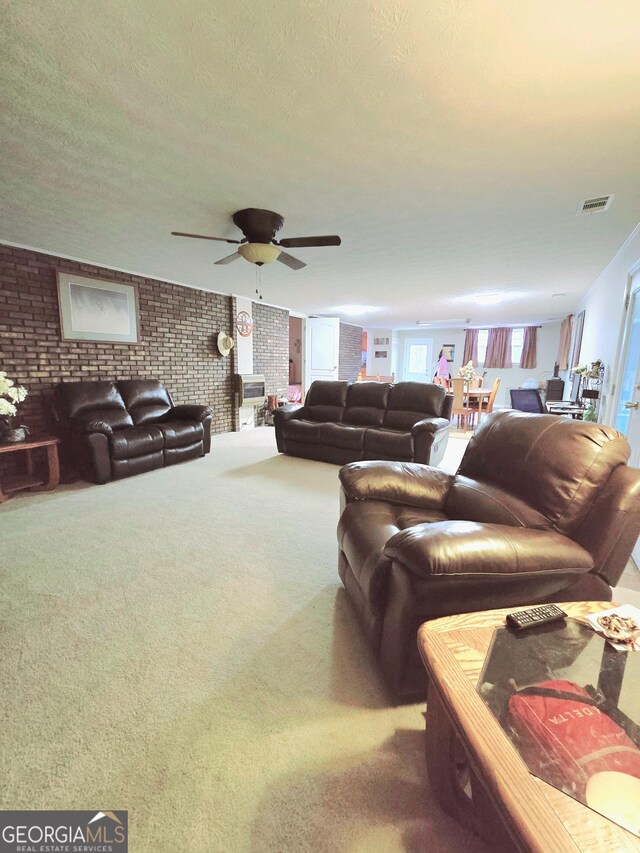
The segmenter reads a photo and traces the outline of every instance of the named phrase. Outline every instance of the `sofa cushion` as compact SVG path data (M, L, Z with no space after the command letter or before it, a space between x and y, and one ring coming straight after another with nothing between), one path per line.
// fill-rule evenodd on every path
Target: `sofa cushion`
M409 461L413 459L413 440L411 432L404 432L386 429L369 428L366 432L364 446L364 459L386 459L404 461Z
M108 424L115 429L133 425L133 421L127 410L123 399L114 382L100 381L62 383L57 386L56 393L62 405L62 414L72 422L76 420L84 423L88 420L100 420Z
M92 422L101 422L107 424L111 429L116 430L133 426L133 421L129 413L124 409L111 408L105 409L97 409L86 410L74 418L71 423L74 428L78 428L85 429L87 425Z
M157 380L150 380L135 379L131 380L122 380L116 383L135 426L157 421L166 416L172 407L172 402L164 386Z
M364 443L366 428L362 427L352 426L342 423L338 424L330 423L325 423L320 425L320 436L322 444L338 448L358 450L362 451Z
M204 435L203 423L196 421L188 421L166 421L153 425L160 431L164 438L164 448L178 448L187 446L202 440Z
M111 455L113 459L127 459L162 450L164 437L156 425L150 425L141 427L131 427L114 432L109 438L111 449Z
M317 380L312 383L305 399L305 417L316 422L340 422L343 417L349 383L341 381Z
M386 428L402 430L410 430L415 423L427 417L440 417L446 393L442 387L437 385L417 382L404 382L390 387L386 411L383 424Z
M365 383L354 383L349 387L346 407L343 418L343 422L358 425L382 426L391 385L387 383L363 382Z
M282 433L284 438L293 440L307 444L319 444L321 439L321 431L323 424L319 423L314 423L304 420L291 419L284 422L282 426Z

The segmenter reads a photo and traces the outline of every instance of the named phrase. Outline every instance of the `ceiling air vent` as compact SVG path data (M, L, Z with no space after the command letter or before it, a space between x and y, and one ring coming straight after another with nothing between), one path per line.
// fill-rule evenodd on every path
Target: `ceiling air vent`
M585 200L582 204L578 206L576 213L577 216L588 215L598 212L603 212L609 208L614 197L614 193L606 196L593 198Z

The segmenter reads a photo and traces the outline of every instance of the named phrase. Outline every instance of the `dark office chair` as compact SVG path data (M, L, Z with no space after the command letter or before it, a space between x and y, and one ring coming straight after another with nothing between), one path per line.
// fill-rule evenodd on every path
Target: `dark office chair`
M538 389L528 389L520 388L510 390L511 403L512 409L532 413L545 413L546 410L539 393Z

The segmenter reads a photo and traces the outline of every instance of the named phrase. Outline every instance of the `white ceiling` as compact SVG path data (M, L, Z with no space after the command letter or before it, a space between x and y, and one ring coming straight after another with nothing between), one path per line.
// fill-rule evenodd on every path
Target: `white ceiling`
M230 245L170 237L172 229L239 238L230 216L247 205L275 210L286 218L280 237L339 233L342 247L290 250L309 265L299 272L275 262L261 270L264 300L303 313L335 313L338 306L355 303L379 306L382 312L350 318L363 325L412 327L416 320L520 323L544 321L573 309L640 219L640 67L638 48L640 5L636 0L518 0L514 4L493 0L316 0L254 3L247 0L119 0L88 4L82 0L3 3L4 26L0 50L2 127L0 240L226 293L253 295L256 270L242 259L227 267L212 263L234 250ZM609 212L576 218L576 207L584 198L616 193ZM497 306L478 306L471 297L480 291L508 291L513 297Z

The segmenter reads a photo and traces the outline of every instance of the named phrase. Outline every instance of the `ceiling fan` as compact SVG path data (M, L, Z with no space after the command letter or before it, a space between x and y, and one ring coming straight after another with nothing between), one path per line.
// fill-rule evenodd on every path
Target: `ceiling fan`
M275 239L276 233L282 228L284 221L283 216L271 211L252 208L248 208L235 212L232 218L235 225L242 231L244 238L239 240L180 232L171 232L173 236L178 236L219 241L240 245L236 252L215 262L219 265L229 264L240 257L259 266L277 260L293 269L301 269L307 265L303 262L284 251L280 248L338 246L342 243L340 237L336 235L292 238L286 238L279 241Z

